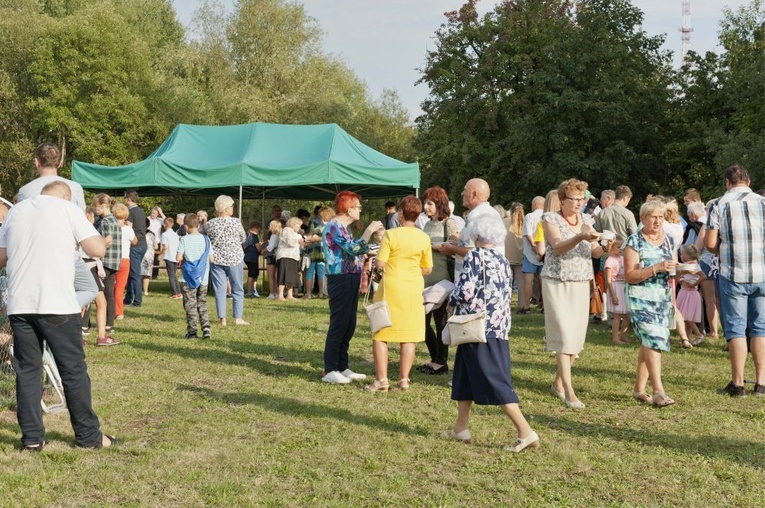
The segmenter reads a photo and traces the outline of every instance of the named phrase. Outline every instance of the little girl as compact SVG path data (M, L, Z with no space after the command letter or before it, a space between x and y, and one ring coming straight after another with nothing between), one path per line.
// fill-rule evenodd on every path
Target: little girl
M625 294L623 246L625 241L624 237L620 235L616 235L611 247L610 254L605 263L605 280L608 297L607 301L608 311L613 313L612 338L614 344L621 345L629 344L626 337L630 323Z
M699 345L703 340L703 336L696 323L700 323L702 318L702 305L701 298L698 287L706 278L698 263L700 256L698 249L693 245L687 245L681 249L681 258L683 263L688 264L695 263L697 268L693 271L678 271L678 279L680 283L680 290L677 297L676 304L678 309L684 320L687 334L693 333L695 338L691 345Z

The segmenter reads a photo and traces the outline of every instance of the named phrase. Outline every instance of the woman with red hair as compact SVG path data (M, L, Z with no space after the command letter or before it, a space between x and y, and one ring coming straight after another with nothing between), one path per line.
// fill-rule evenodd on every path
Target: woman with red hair
M415 227L415 223L422 210L422 204L416 196L406 196L399 205L399 217L400 227L386 231L377 257L376 266L384 275L378 290L375 294L375 302L385 300L390 312L392 326L378 330L373 337L373 355L375 363L376 380L367 387L367 391L388 391L389 385L387 376L388 364L388 342L396 342L401 344L400 367L397 385L402 390L409 389L410 382L409 375L415 355L415 343L425 341L425 315L423 303L424 277L432 272L433 262L430 237Z
M330 321L324 349L324 374L322 378L323 382L345 384L355 380L363 380L367 376L356 373L349 369L348 360L348 348L355 331L362 263L360 257L369 251L368 243L370 236L383 227L380 221L372 221L364 231L360 239L354 239L349 230L350 225L359 220L361 211L360 195L349 191L341 191L335 198L336 216L325 225L322 235L327 277L327 290L329 297Z

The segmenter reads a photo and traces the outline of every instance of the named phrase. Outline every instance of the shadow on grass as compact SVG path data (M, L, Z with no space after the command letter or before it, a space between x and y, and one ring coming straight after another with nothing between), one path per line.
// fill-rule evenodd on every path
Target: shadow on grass
M604 438L673 450L687 454L725 460L761 470L765 469L765 464L762 459L765 455L765 445L748 441L712 435L703 436L663 433L653 433L631 428L622 428L589 422L582 422L560 416L552 417L536 413L535 420L552 429L556 429L572 435L590 438Z
M293 376L310 381L315 381L320 377L321 367L307 368L283 362L315 363L321 366L321 356L312 351L306 350L298 350L270 345L252 344L236 341L222 344L223 346L230 345L232 350L228 351L218 348L204 348L173 346L168 344L148 343L131 343L130 347L161 353L172 354L185 358L207 362L211 361L225 365L243 365L259 372L264 375L284 377ZM352 359L360 364L369 365L369 362L359 358ZM249 355L257 355L268 356L274 360L255 358Z
M179 390L195 393L204 398L215 399L228 404L259 406L266 410L283 414L291 417L312 418L330 418L353 424L362 425L390 432L424 436L432 435L432 429L409 425L392 421L379 417L354 413L349 410L333 406L305 402L297 399L254 393L228 392L221 392L207 388L183 384L178 386Z
M5 435L5 433L0 433L0 443L9 444L21 452L21 431L18 424L4 421L0 421L0 427L8 431L10 435ZM50 443L51 442L58 441L65 442L73 448L76 448L76 443L73 433L66 435L59 432L52 432L48 431L45 435L45 440Z

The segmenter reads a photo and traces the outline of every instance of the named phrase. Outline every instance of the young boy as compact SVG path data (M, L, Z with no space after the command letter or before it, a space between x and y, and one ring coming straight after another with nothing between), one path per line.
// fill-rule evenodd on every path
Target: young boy
M179 241L179 235L173 230L174 220L170 217L166 217L164 221L165 229L161 236L161 253L167 269L171 293L170 298L177 299L181 298L180 286L177 277L177 268L178 264L176 260L177 256Z
M210 322L206 301L210 264L213 260L210 241L207 237L199 233L199 222L196 214L190 213L185 216L184 221L187 234L180 238L176 258L178 262L183 261L181 269L183 302L187 318L187 332L183 338L190 339L197 338L198 327L200 324L204 339L211 339Z

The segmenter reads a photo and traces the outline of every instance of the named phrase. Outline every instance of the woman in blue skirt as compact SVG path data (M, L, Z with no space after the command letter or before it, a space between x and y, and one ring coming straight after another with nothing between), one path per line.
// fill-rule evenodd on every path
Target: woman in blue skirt
M471 407L473 403L481 405L499 405L512 422L517 431L517 439L513 445L504 447L506 451L519 452L528 447L537 447L540 443L539 437L531 428L519 408L519 400L512 384L508 335L511 323L511 289L512 283L511 268L504 256L495 249L495 245L503 244L507 232L500 217L486 215L479 217L467 225L468 233L475 246L464 258L463 270L450 299L450 306L454 308L456 316L486 311L486 343L471 343L458 346L455 360L451 398L458 401L458 417L452 429L444 437L467 442L471 437L468 427Z

